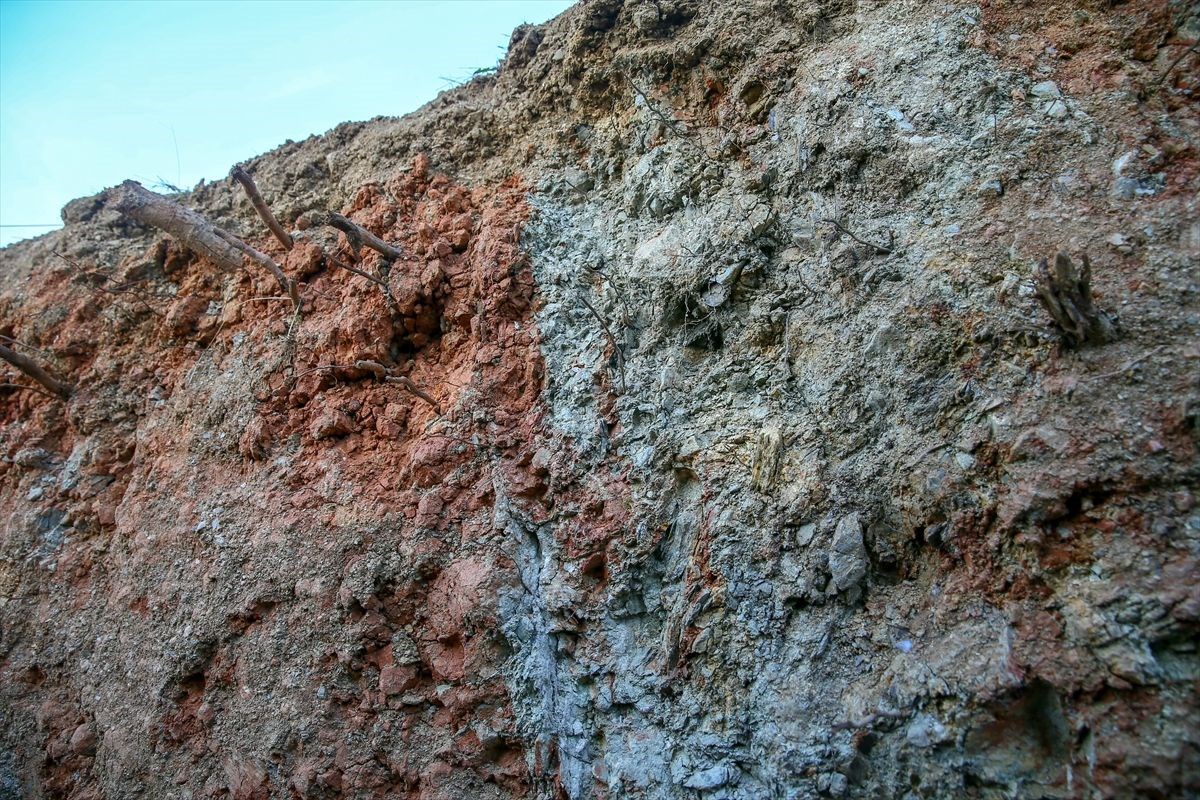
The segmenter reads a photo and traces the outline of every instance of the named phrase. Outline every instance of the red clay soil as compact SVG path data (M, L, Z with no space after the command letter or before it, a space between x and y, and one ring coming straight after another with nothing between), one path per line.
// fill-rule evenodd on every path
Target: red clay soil
M495 603L498 588L519 582L511 557L492 543L497 486L512 494L504 500L534 522L560 513L573 519L559 528L564 554L581 561L580 580L593 587L605 572L605 548L626 519L628 490L620 476L579 479L569 445L547 432L542 404L543 366L532 316L535 284L518 242L529 211L520 181L470 190L431 172L421 157L398 180L363 187L345 213L407 254L390 268L389 301L378 285L327 264L315 239L301 240L289 254L266 236L255 242L302 282L303 310L297 322L264 273L234 276L232 293L219 271L161 239L145 257L180 286L169 306L154 298L89 289L86 264L54 264L17 328L38 331L40 344L79 388L68 406L31 392L7 390L0 397L0 421L16 432L10 452L70 453L80 439L99 432L105 437L77 487L64 493L77 528L91 533L68 541L56 568L80 606L92 598L96 552L127 536L135 550L181 548L191 528L153 537L136 525L170 497L179 520L192 519L178 430L133 436L134 425L88 418L102 408L132 417L141 410L112 408L112 387L138 404L169 397L204 357L219 370L233 369L239 343L261 342L253 358L271 365L250 388L258 402L223 473L202 475L207 495L220 496L237 484L257 486L256 505L269 511L273 523L254 537L265 544L299 531L392 520L417 568L417 579L381 587L364 599L316 586L322 608L337 608L362 636L357 648L327 651L321 667L355 676L355 687L331 692L336 723L324 725L319 738L333 744L376 725L400 726L401 739L429 738L431 729L452 737L429 758L424 747L405 748L405 757L357 761L340 745L334 758L300 752L286 777L297 797L343 790L376 797L449 798L459 792L449 778L465 767L516 796L528 792L530 779L498 663ZM267 635L284 610L275 600L261 599L228 614L228 633L195 672L181 677L154 734L155 748L198 757L213 745L208 733L221 701L248 683L237 644ZM91 797L90 768L95 736L66 700L41 714L47 788L73 798ZM269 796L272 778L262 765L230 756L213 792L244 800ZM132 596L127 587L109 600L146 620L165 613L170 597ZM353 366L357 360L379 361L433 397L441 413L416 395ZM393 652L393 631L412 625L419 662L401 662ZM336 257L374 273L379 268L374 252L353 253L342 237ZM481 719L497 734L483 742L470 723ZM428 702L439 709L432 720L421 717ZM141 262L121 265L123 274L135 273Z

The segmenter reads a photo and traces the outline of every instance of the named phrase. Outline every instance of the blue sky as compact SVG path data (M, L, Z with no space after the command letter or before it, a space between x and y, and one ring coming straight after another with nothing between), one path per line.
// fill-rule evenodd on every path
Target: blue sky
M477 69L494 65L503 54L511 30L521 22L541 23L571 6L570 0L461 0L434 2L369 0L365 2L203 2L0 0L0 225L59 222L59 210L68 200L93 193L130 177L162 190L164 182L188 189L202 179L223 179L231 165L284 143L326 131L341 122L407 114ZM45 232L48 228L0 227L0 245Z

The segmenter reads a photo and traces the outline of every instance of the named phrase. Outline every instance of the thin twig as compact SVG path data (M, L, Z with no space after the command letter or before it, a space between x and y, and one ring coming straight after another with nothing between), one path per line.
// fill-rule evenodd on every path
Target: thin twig
M1117 369L1110 372L1090 376L1084 380L1092 381L1117 377L1125 373L1144 362L1164 348L1164 346L1160 345L1138 357L1130 360Z
M611 286L618 300L623 308L624 318L626 325L635 318L628 301L622 291L620 286L606 273L601 269L584 264L585 269L596 276L603 282Z
M355 368L371 372L378 378L385 379L392 374L393 369L373 360L357 360L354 365ZM446 380L442 382L460 389L465 387L452 381Z
M38 387L14 383L0 383L0 389L4 389L25 390L37 393L55 399L62 399L57 396Z
M581 294L580 297L583 303L601 325L602 329L614 351L617 360L619 372L621 380L621 393L625 392L626 388L624 357L623 353L607 322L599 313L587 298L585 294Z
M237 237L219 228L214 227L212 231L239 251L271 272L279 284L289 296L297 310L301 307L297 284L286 276L275 262L265 254L242 241Z
M127 294L131 295L144 306L150 312L160 317L164 316L161 312L154 308L145 298L143 294L135 289L136 281L127 282L110 288L102 284L112 280L111 276L96 270L88 269L72 259L56 251L52 251L54 255L84 275L90 277L100 279L102 283L92 287L109 294L118 295Z
M287 250L292 250L294 243L291 236L282 226L273 214L260 193L252 177L241 166L236 166L230 171L230 176L241 185L260 217L273 234Z
M712 160L703 146L689 138L686 132L677 128L678 121L672 119L656 107L646 93L642 91L629 75L624 75L635 92L643 101L652 114L662 122L670 131L696 150L707 159Z
M307 293L313 294L321 298L332 301L337 302L339 299L326 292L323 292L315 288L315 286L311 283L304 283L302 285Z
M294 386L300 379L310 374L321 371L326 371L340 369L354 369L357 365L344 365L330 364L328 365L322 365L305 370L293 376L290 381L290 385Z
M1197 41L1189 47L1176 59L1171 63L1156 82L1157 85L1162 85L1173 70L1190 54L1196 52L1198 47L1200 47L1200 41Z
M22 341L6 335L0 334L0 339L11 344L18 346L39 354L44 357L50 357L52 354L48 351L34 346Z
M643 101L650 112L668 127L672 132L681 137L686 137L686 133L676 128L677 121L666 116L665 113L658 109L644 91L635 83L631 77L626 76L626 78L635 92Z
M872 248L879 254L890 254L893 252L894 240L894 233L892 236L893 241L889 242L889 246L884 246L863 240L837 221L829 218L825 218L818 221L831 225L841 233L849 237L860 244L864 246Z
M371 372L378 378L386 382L397 383L410 392L424 400L431 405L439 416L442 412L436 400L418 387L407 377L391 375L392 369L376 361L370 360L359 360L355 362L355 368Z
M334 266L358 275L367 279L382 287L386 292L388 289L388 285L385 281L362 270L347 264L331 254L326 254L326 260Z
M423 400L432 406L438 415L442 414L440 406L436 400L417 386L415 383L408 378L403 376L385 376L384 381L398 384L410 392Z
M200 365L202 360L213 348L219 344L219 337L226 321L222 318L219 322L216 329L209 340L198 353L195 361L189 369L185 377L185 383L190 383L194 375L196 370Z
M296 331L298 330L301 320L301 307L298 298L298 288L297 294L294 300L295 303L291 321L286 335L289 342L294 342ZM294 290L297 284L293 281L291 284Z

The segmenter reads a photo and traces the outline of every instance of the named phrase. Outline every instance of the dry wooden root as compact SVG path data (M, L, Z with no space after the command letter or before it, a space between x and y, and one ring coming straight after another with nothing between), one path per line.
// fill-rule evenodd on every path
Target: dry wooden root
M241 254L235 247L216 233L214 226L201 216L168 199L147 190L135 181L127 180L109 193L107 203L113 209L135 220L155 227L171 235L192 251L223 268L232 271L243 266Z
M389 262L397 260L403 257L403 253L397 248L385 242L366 229L360 226L339 213L331 211L326 215L326 223L344 233L356 255L363 245L379 253Z
M39 365L30 359L0 344L0 357L11 364L36 381L60 399L67 400L75 390L73 386L57 379Z
M294 281L288 279L277 264L266 255L244 243L237 237L217 227L202 216L162 196L147 190L135 181L127 180L109 193L107 203L114 210L137 221L158 228L179 240L184 246L221 267L232 271L244 266L244 259L248 258L269 270L298 310L300 305L298 289Z
M1116 339L1116 329L1111 319L1093 305L1090 282L1090 261L1085 253L1081 259L1081 269L1077 269L1074 263L1066 253L1058 252L1052 269L1045 259L1037 267L1036 277L1038 299L1047 310L1062 333L1064 343L1069 347L1079 347L1089 344L1102 344Z
M354 365L355 368L371 372L379 379L385 379L390 373L390 369L386 367L378 362L370 360L357 360Z
M442 413L440 406L434 398L419 387L407 377L391 375L391 369L375 361L367 360L359 360L355 362L355 368L371 372L377 377L387 382L398 384L433 407L438 416Z
M442 412L440 406L436 400L417 386L413 381L406 377L400 376L388 376L384 380L388 382L399 384L408 391L423 400L431 406L439 416Z
M294 239L278 221L263 198L252 177L238 165L230 171L230 177L241 185L262 220L284 247L288 250L294 249ZM385 258L393 260L398 256L400 251L379 240L372 234L341 215L328 212L325 221L330 225L345 232L356 254L365 245L384 254ZM387 293L388 285L386 281L365 271L345 263L331 254L326 253L325 258L329 264L365 278L381 286Z
M334 266L365 278L377 284L383 288L385 292L388 292L388 286L387 282L362 270L345 263L331 254L326 253L325 258L328 263Z
M859 244L871 249L872 254L885 255L893 253L895 245L894 239L895 239L894 233L889 232L889 244L886 246L866 241L855 234L849 229L834 219L825 218L825 219L818 220L835 228L838 232L847 236Z
M326 254L326 262L366 278L379 285L386 301L393 320L398 321L400 313L389 286L390 269L393 262L403 257L402 250L385 242L366 229L337 212L329 211L317 217L317 221L330 226L344 233L356 260L360 258L361 249L365 246L378 252L382 257L378 267L379 276L373 276L362 270L344 263L330 254Z
M263 221L274 235L287 250L291 250L294 245L291 235L286 231L273 214L260 193L252 177L240 166L234 166L229 175L242 186L249 199Z

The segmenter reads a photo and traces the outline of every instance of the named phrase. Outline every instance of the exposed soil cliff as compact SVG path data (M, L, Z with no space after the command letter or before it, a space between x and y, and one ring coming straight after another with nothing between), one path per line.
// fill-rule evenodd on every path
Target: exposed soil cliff
M1113 3L586 0L545 26L518 28L502 66L403 118L348 124L245 165L299 244L285 253L233 182L206 184L176 199L271 255L300 286L299 316L266 271L224 271L172 239L113 212L104 194L67 205L64 229L0 253L0 333L75 389L63 402L10 369L0 401L0 798L446 798L1171 797L1200 792L1200 473L1200 201L1200 17L1191 3L1148 0ZM403 250L386 289L329 262L356 258L345 238L310 221L331 208ZM380 361L430 395L432 403L354 364ZM1077 273L1090 263L1090 287L1052 269L1060 250Z

